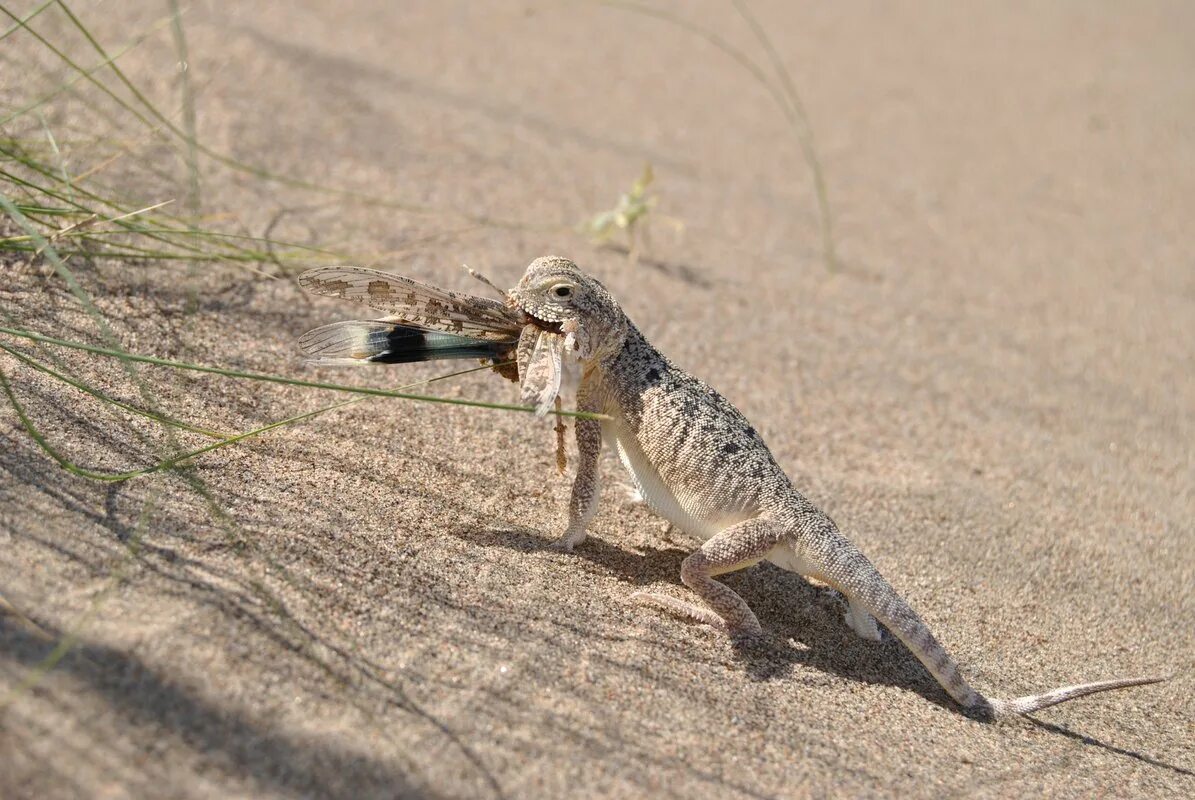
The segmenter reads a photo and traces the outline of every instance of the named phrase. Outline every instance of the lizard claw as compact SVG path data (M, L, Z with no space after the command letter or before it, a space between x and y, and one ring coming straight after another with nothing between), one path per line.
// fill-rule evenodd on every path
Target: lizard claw
M576 546L583 542L586 537L586 533L582 530L579 534L569 531L547 546L547 549L565 553L572 553Z
M659 593L639 590L631 594L630 599L638 603L660 608L682 618L705 624L727 635L736 647L753 646L765 641L764 632L754 616L733 622L729 621L711 609Z

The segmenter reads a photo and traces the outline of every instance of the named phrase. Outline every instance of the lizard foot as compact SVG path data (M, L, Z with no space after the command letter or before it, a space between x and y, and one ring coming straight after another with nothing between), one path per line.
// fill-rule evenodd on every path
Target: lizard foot
M710 609L660 593L639 591L630 595L631 599L640 604L657 607L683 618L708 625L727 634L737 643L746 643L759 639L763 633L757 619L745 619L739 624L733 625Z
M863 607L852 601L844 616L844 620L848 626L852 628L860 638L873 641L881 641L882 637L876 619Z
M565 553L571 553L577 545L581 544L586 539L586 532L582 530L579 532L568 531L558 539L547 546L547 549Z

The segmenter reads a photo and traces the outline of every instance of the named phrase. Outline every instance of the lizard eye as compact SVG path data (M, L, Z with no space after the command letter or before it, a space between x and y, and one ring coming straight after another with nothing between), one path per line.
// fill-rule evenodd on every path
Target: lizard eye
M561 283L551 287L550 292L556 297L562 299L566 299L572 296L573 292L573 287L568 284Z

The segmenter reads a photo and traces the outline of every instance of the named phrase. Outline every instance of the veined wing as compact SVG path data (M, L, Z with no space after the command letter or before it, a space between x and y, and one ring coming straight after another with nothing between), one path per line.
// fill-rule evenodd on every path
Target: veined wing
M548 331L526 327L517 347L518 377L521 383L521 401L534 406L538 416L543 416L551 409L560 392L563 375L564 336Z
M333 323L307 332L299 340L299 346L307 358L307 363L314 366L331 366L369 364L391 364L454 359L479 359L506 363L514 358L515 343L491 341L420 329L382 320L351 320Z
M389 313L388 321L407 325L425 330L440 331L491 341L516 341L522 328L520 316L517 312L494 300L448 291L400 276L365 268L345 266L329 266L306 271L297 278L301 287L313 293L356 301Z

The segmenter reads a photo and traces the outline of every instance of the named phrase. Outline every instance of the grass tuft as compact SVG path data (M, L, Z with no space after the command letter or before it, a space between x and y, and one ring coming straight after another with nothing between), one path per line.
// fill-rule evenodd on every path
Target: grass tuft
M725 54L746 71L767 91L786 119L812 176L818 206L824 265L829 272L836 272L839 268L828 190L823 168L814 143L811 124L792 77L767 33L744 0L731 0L738 14L747 24L770 61L775 77L771 78L755 60L720 34L699 25L676 13L630 0L588 0L598 5L660 20L697 36Z
M331 246L313 246L272 237L219 228L219 199L200 180L228 174L315 194L355 208L397 210L443 222L445 230L410 242L412 249L486 228L559 235L572 229L569 225L511 219L427 205L316 182L244 162L201 142L197 129L197 96L182 8L177 0L168 0L169 14L115 46L103 44L65 0L46 0L20 17L0 0L0 16L9 22L0 33L0 69L23 76L18 89L0 88L0 266L18 278L40 266L65 287L94 344L38 334L8 306L0 303L0 351L22 366L11 372L0 369L0 390L24 432L50 460L72 477L111 484L144 478L149 485L134 533L125 544L124 559L110 573L108 586L79 614L49 654L0 700L0 709L37 684L73 647L140 555L142 538L151 535L166 474L201 501L227 547L255 566L244 579L256 602L279 622L294 650L348 687L326 646L295 618L259 573L299 588L304 582L239 525L193 467L202 457L364 401L380 397L526 413L528 407L412 393L408 390L491 367L458 371L391 390L230 369L130 352L79 276L81 270L157 270L192 285L215 272L242 280L277 280L326 261L373 263L379 256ZM353 394L352 398L289 415L237 433L221 432L204 420L184 420L165 412L146 374L147 368L199 372L223 378ZM103 409L97 427L110 426L141 442L147 454L136 469L106 472L77 464L38 423L38 410L23 403L19 377L28 369L92 398ZM791 126L813 173L820 207L827 267L835 268L834 243L824 179L800 96L770 41L743 2L735 3L770 60L774 76L723 38L672 13L634 3L608 0L604 5L655 17L698 35L736 61L767 89ZM176 60L181 120L163 110L121 65L123 58L170 26ZM650 166L613 209L589 221L588 230L595 238L625 232L632 252L652 206ZM133 400L84 376L93 359L117 359ZM184 446L179 439L183 434L207 437L203 446ZM399 698L402 689L373 675L365 675ZM558 417L603 418L594 414L558 410ZM13 57L18 41L31 52Z
M275 619L296 653L348 686L325 645L292 615L278 593L259 574L301 589L305 582L240 526L192 466L212 453L378 396L527 413L521 406L415 394L408 389L490 367L455 372L392 390L310 381L163 359L127 351L113 325L78 278L77 271L173 270L187 286L218 271L235 279L278 279L327 261L371 263L373 255L220 229L211 223L220 215L201 194L200 174L220 170L333 198L348 205L399 210L445 221L445 231L410 241L417 248L485 227L560 233L568 226L525 222L412 203L279 174L221 153L198 140L195 92L182 8L171 0L168 15L114 47L105 46L64 0L49 0L19 15L0 1L0 18L8 22L0 32L0 71L23 76L19 84L0 86L0 265L8 282L37 279L31 268L47 268L47 278L65 285L97 346L32 333L18 306L0 303L5 369L0 369L0 393L23 431L51 461L73 478L112 484L141 478L151 484L134 534L125 543L124 559L109 572L110 587L118 587L140 551L142 536L152 534L159 482L168 473L201 502L230 551L253 563L242 578L257 603ZM150 369L199 371L223 378L274 383L357 395L229 435L202 420L184 420L163 411L153 388L141 373ZM101 431L123 432L145 447L147 465L123 471L104 471L77 464L39 423L39 409L23 403L20 378L7 364L11 362L94 400L101 410L94 421ZM120 65L122 57L159 35L170 25L177 59L181 120L162 110ZM48 656L0 699L1 708L34 686L70 652L112 592L107 588L68 626ZM94 359L116 359L131 390L131 400L88 376ZM199 435L210 440L200 446L183 446L178 435ZM164 154L177 157L186 174L181 181ZM148 195L148 199L129 199L129 186Z

